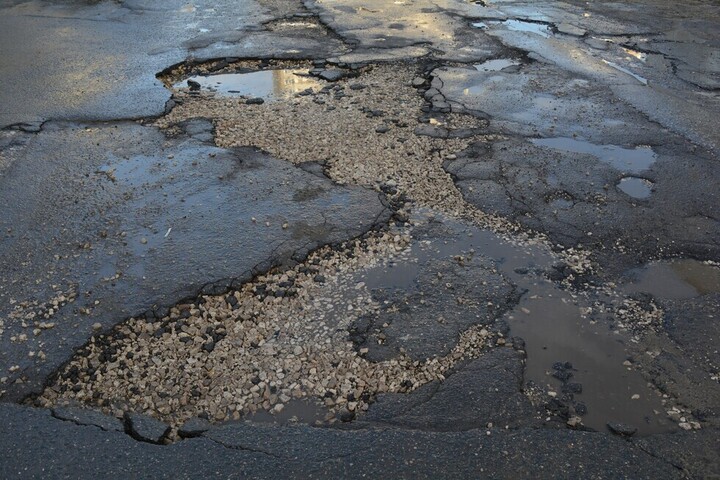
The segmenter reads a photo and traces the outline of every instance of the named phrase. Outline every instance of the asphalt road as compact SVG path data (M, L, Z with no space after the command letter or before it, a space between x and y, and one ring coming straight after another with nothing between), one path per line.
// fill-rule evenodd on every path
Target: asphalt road
M536 2L263 0L178 2L180 1L0 1L0 475L4 478L191 477L246 478L713 478L720 475L720 327L720 166L720 96L720 8L716 2ZM192 74L243 73L260 69L300 69L305 73L275 76L272 96L235 102L202 87L170 88ZM292 398L312 401L321 425L292 411ZM389 68L397 67L398 88L381 83Z

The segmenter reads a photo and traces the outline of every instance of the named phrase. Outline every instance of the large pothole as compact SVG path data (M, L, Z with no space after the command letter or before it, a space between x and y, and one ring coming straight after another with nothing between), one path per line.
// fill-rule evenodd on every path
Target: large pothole
M412 391L429 382L440 381L465 359L477 357L490 345L512 345L491 325L505 314L513 332L523 336L529 353L527 375L561 411L561 416L577 428L585 415L587 426L602 430L607 422L631 422L645 433L671 428L662 421L664 404L639 374L622 363L626 349L616 341L625 337L619 332L599 343L608 348L604 355L588 355L597 344L601 329L592 325L616 315L621 327L646 328L662 315L600 288L579 299L565 288L591 269L587 253L569 248L554 253L543 236L529 234L501 217L485 214L467 203L442 165L473 144L500 138L484 134L485 120L452 113L440 94L429 87L429 69L418 72L417 64L333 65L290 62L225 61L191 70L181 68L165 79L168 85L194 74L234 75L235 87L228 87L226 77L203 76L204 85L221 85L227 96L203 87L203 83L176 84L173 109L156 124L171 134L182 123L198 117L214 119L214 143L225 148L254 146L295 164L303 164L341 184L361 185L383 191L395 208L398 226L335 249L323 248L292 270L270 272L226 295L201 297L195 302L177 305L162 320L132 318L109 335L96 337L71 362L39 400L44 405L77 401L99 406L118 416L125 410L147 412L177 426L189 418L203 416L215 421L244 418L266 411L276 414L310 400L310 418L318 419L315 402L327 410L326 420L349 420L367 409L377 393ZM420 207L466 223L472 242L430 243L440 248L427 256L410 240L414 222L409 215ZM454 305L439 312L427 311L422 288L431 288ZM508 312L514 305L503 285L527 292L519 311ZM437 271L416 275L385 268L399 263ZM414 292L384 297L376 292L406 288L401 277L412 278ZM550 380L554 363L561 363L565 379ZM477 281L486 287L464 295L457 292ZM244 91L250 77L260 82ZM520 256L517 265L506 257ZM466 278L456 272L476 272ZM416 258L408 264L402 255Z

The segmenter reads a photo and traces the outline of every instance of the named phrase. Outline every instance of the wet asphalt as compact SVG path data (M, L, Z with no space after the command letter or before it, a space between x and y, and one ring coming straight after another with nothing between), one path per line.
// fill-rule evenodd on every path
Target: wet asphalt
M630 3L414 1L287 1L120 2L0 2L0 207L0 475L4 478L174 477L409 478L711 478L720 474L719 294L720 230L720 131L716 126L720 105L720 9L716 2L676 3L656 0ZM396 61L417 66L426 103L418 121L457 113L485 121L489 141L475 142L442 164L469 206L511 221L540 242L518 243L509 235L417 208L409 254L358 276L382 308L348 327L348 341L372 361L447 355L465 329L481 325L503 340L477 358L460 362L444 381L432 381L409 393L379 393L363 416L319 428L299 422L253 417L251 423L231 422L201 428L189 438L164 446L165 432L139 440L137 427L90 410L35 409L34 400L85 343L131 317L161 318L177 303L231 290L269 270L293 267L315 249L402 225L391 191L335 183L319 169L301 168L251 147L226 149L215 146L213 119L195 119L169 132L151 124L177 104L165 75L177 66L198 67L213 59L229 64L244 59L316 60L356 72L362 66ZM589 253L593 267L578 273L562 262L577 250ZM252 95L282 102L298 92L273 99L266 74L249 86ZM424 126L421 135L444 136L454 133ZM231 96L248 83L218 87Z

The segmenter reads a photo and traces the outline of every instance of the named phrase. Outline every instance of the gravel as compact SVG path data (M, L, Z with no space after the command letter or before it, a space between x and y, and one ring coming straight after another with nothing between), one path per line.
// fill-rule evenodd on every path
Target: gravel
M487 330L473 327L464 332L451 352L444 357L415 361L404 355L382 362L367 362L348 339L347 327L361 316L378 310L379 306L367 289L357 284L354 273L374 267L405 252L409 241L407 233L385 231L351 242L339 249L323 248L311 255L307 261L290 270L269 273L231 293L237 303L227 301L228 295L204 296L194 303L177 305L166 318L158 319L133 318L118 326L110 336L98 335L68 364L55 383L46 389L39 401L41 405L88 403L118 417L128 410L158 417L174 427L172 437L186 420L202 416L216 422L235 419L259 410L278 413L283 407L282 400L314 397L324 402L331 422L366 410L370 399L379 393L409 391L431 381L443 379L445 373L460 361L480 355L491 334ZM292 282L297 294L283 297L271 295L286 282ZM322 283L314 281L319 274L326 280ZM214 341L214 347L210 352L205 346Z

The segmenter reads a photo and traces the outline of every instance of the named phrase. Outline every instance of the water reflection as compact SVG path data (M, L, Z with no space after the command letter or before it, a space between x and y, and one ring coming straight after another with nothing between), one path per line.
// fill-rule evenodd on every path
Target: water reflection
M309 88L322 87L320 80L309 76L307 70L291 69L280 69L276 70L268 70L246 73L231 73L203 76L199 75L188 78L186 82L178 82L173 87L177 89L185 89L192 83L199 84L201 92L215 93L224 96L248 96L273 100L290 97Z
M700 261L691 259L676 259L670 260L653 262L643 267L629 272L631 282L623 288L628 293L640 292L649 293L656 297L663 299L687 299L710 293L720 293L720 267Z
M582 140L571 138L558 137L554 138L532 139L531 142L538 146L551 148L576 153L593 155L601 161L609 164L619 170L632 173L638 173L648 169L655 162L657 155L650 147L640 146L630 149L614 145L598 145Z
M620 180L617 186L617 188L626 194L634 198L641 199L647 198L651 195L653 183L648 180L636 177L625 177Z

